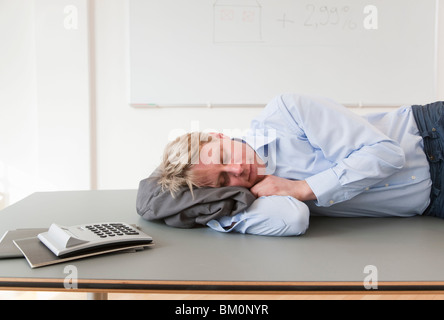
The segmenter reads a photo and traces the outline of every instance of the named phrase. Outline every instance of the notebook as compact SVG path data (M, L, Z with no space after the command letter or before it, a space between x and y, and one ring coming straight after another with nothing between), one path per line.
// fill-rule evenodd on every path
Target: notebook
M28 262L31 268L36 268L70 261L114 252L133 252L143 250L148 247L154 246L152 244L136 245L132 245L102 248L98 250L92 250L88 252L83 252L80 254L75 254L71 256L58 257L51 252L37 237L33 237L24 239L14 240L14 242Z
M40 233L48 231L48 228L34 228L30 229L20 229L7 231L0 240L0 259L13 258L24 258L22 253L13 242L15 240L32 237L36 237Z

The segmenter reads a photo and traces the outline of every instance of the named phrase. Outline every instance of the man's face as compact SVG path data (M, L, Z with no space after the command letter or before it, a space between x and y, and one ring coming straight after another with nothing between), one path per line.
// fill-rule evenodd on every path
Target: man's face
M217 139L213 139L212 141L205 144L201 149L200 154L199 163L194 165L191 170L197 176L197 180L200 186L216 187L233 186L240 186L250 188L265 177L263 174L265 166L252 148L248 144L233 140L220 134Z

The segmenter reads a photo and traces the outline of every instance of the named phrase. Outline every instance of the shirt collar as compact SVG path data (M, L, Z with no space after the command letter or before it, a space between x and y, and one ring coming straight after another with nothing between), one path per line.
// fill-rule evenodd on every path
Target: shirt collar
M268 134L264 135L264 132L255 132L255 134L253 134L249 131L246 136L244 136L242 141L249 144L254 150L259 151L260 149L265 147L272 143L274 143L277 137L275 131L265 132Z

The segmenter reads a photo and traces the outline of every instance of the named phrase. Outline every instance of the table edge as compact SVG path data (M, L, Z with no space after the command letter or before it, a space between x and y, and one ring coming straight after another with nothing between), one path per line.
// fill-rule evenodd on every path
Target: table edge
M444 281L438 281L434 282L426 281L401 281L379 282L376 289L365 289L363 282L338 281L334 282L324 281L303 282L295 281L199 281L126 280L80 279L76 284L76 291L89 292L167 292L181 292L188 291L208 293L303 293L311 292L314 293L334 293L343 292L372 293L412 292L416 293L421 292L427 293L439 291L444 292ZM49 291L70 290L65 288L65 279L27 278L0 278L0 290L22 290Z

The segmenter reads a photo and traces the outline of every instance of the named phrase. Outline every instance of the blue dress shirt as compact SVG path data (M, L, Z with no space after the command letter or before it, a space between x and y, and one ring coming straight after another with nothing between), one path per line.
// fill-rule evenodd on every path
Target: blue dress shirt
M410 106L404 106L394 111L360 116L334 101L320 97L287 94L277 97L267 105L261 114L252 121L250 130L244 139L253 148L266 164L266 173L293 180L306 180L318 199L304 203L290 197L261 197L248 209L233 217L226 217L208 222L208 226L219 231L232 231L265 235L302 235L308 227L308 215L317 215L344 217L384 217L393 216L406 217L421 214L429 204L431 182L428 162L423 149L423 142L414 119ZM287 221L292 216L298 217ZM291 224L292 228L284 227ZM260 228L261 223L266 227Z

